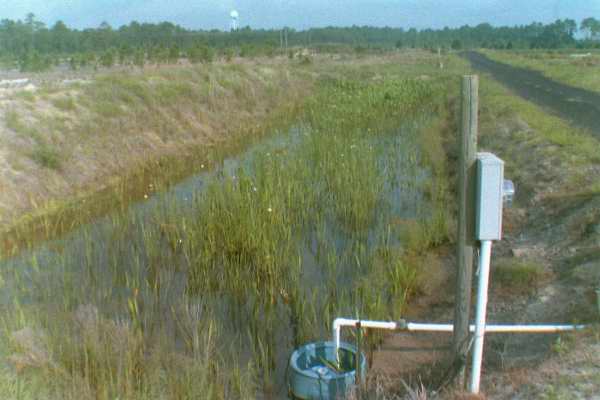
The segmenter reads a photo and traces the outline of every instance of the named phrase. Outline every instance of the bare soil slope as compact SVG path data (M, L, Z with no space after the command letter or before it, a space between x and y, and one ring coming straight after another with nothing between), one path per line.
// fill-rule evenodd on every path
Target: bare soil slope
M51 73L27 77L0 74L0 230L4 229L21 215L33 212L42 214L60 206L55 203L110 189L115 181L162 157L185 158L200 147L209 149L243 133L247 135L261 131L271 118L301 100L313 84L310 71L284 60L260 60L237 60L197 66L185 65L122 69L67 79Z

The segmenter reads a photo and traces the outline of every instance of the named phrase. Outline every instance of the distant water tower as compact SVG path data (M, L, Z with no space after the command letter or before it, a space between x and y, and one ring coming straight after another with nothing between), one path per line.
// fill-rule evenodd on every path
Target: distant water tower
M238 30L238 24L239 14L237 10L232 10L230 14L231 19L231 23L230 27L232 31Z

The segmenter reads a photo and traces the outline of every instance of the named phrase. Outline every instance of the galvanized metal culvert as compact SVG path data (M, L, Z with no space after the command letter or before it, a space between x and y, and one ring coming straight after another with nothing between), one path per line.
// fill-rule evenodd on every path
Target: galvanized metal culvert
M345 398L347 392L356 385L357 348L353 345L341 342L336 358L335 342L317 342L305 345L294 351L290 358L287 376L289 391L292 398L306 400L333 400ZM363 380L366 372L366 357L361 353L360 358L360 369Z

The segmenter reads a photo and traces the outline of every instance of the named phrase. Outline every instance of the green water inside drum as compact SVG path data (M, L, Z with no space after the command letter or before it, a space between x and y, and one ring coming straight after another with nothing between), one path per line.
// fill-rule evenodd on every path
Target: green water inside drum
M304 399L315 399L324 400L344 398L356 387L357 377L357 365L360 361L361 380L364 384L367 365L364 354L358 354L356 347L344 342L340 342L340 348L336 350L334 342L316 342L306 344L295 350L290 357L287 381L289 390L293 398Z
M335 373L344 373L356 370L356 354L346 349L339 349L337 359L334 354L329 354L324 351L321 355L315 354L310 354L307 352L302 353L297 362L298 367L304 370L310 370L316 367L325 367L331 370Z

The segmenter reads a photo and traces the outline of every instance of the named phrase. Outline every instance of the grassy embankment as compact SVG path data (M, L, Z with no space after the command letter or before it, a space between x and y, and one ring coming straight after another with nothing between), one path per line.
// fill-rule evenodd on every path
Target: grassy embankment
M481 84L481 125L479 147L494 152L506 161L506 177L515 180L518 196L515 208L505 210L506 231L516 227L519 232L524 232L528 245L545 249L546 253L511 257L501 256L492 260L492 288L497 289L496 295L508 294L508 301L515 301L517 296L531 299L532 294L539 293L548 287L558 292L568 290L570 304L549 304L545 307L554 317L567 321L590 322L598 321L596 298L593 294L600 281L597 267L600 257L598 246L598 231L593 228L600 225L600 177L597 172L600 167L600 141L588 133L546 112L541 108L517 96L485 74ZM598 332L596 327L573 338L568 335L559 339L553 348L555 355L539 367L540 373L531 374L526 380L515 380L510 370L505 379L520 396L535 398L563 398L584 397L599 390L597 382L589 378L598 372L590 365L597 362L597 357L591 357L582 363L581 354L597 354ZM563 55L547 69L536 60L519 65L542 70L550 77L586 89L599 90L593 70L598 67L585 66L583 60L572 61ZM512 53L492 52L497 61L513 63L515 59ZM581 76L574 72L580 68Z
M585 57L572 57L571 54L580 54L587 53L588 49L584 51L572 49L567 51L528 50L526 51L503 51L487 50L481 51L493 60L520 67L527 68L541 72L548 78L573 86L593 91L600 92L600 52L591 50L591 56Z
M124 205L147 194L147 183L152 178L156 190L204 166L208 168L225 154L244 147L244 142L255 139L272 126L283 125L294 118L296 108L312 87L313 79L309 68L295 63L263 61L238 64L216 64L197 66L175 66L152 69L114 72L91 77L89 82L64 83L50 79L35 91L22 90L5 96L0 134L3 138L0 154L2 165L0 201L0 225L5 240L20 236L29 239L37 233L44 237L51 237L120 204Z
M550 201L562 204L566 207L570 204L575 208L581 199L600 194L600 178L594 171L600 163L600 142L588 133L571 125L558 117L549 114L536 105L517 96L488 75L482 75L480 84L481 122L479 146L482 150L493 151L506 161L505 174L508 178L514 180L518 191L518 208L530 207L532 203L537 207L543 206ZM527 281L534 277L541 277L540 265L531 259L525 269L521 260L509 259L498 260L500 278L497 283L501 287L503 281L511 281L515 275L524 275L518 279ZM518 225L523 222L514 217L510 208L507 212L508 223L505 229L510 229L512 221ZM529 286L528 293L547 282L545 278L536 280L536 284ZM498 57L506 52L494 52ZM468 64L464 61L464 69L468 71Z
M554 182L553 188L573 194L598 190L598 177L588 173L591 167L600 163L600 142L588 133L571 125L560 118L549 114L534 104L515 95L492 78L484 74L482 79L481 90L482 123L481 134L484 146L497 148L501 155L510 161L506 174L527 186L536 185L535 179L528 177L521 178L521 174L535 174L537 169L552 163L555 170L562 170L561 182ZM494 140L493 134L499 130L510 131L510 138L499 136ZM529 158L531 154L523 149L535 150L535 158Z
M405 78L436 71L417 59L403 64L393 61L374 66L364 64L343 72L347 79L321 79L317 94L307 102L287 143L259 153L231 176L214 175L185 207L180 198L168 198L141 219L125 212L113 214L99 233L86 228L69 241L53 243L44 257L29 257L22 268L6 269L1 278L12 301L3 305L1 353L11 362L0 371L0 388L9 396L24 398L131 399L182 398L253 398L257 392L275 393L285 357L295 344L328 336L331 319L337 315L367 315L371 318L399 317L407 300L419 292L424 255L429 249L447 241L451 223L443 135L449 117L447 107L449 89L455 81L449 73L436 78ZM411 212L397 209L399 199ZM392 70L397 76L382 77Z

